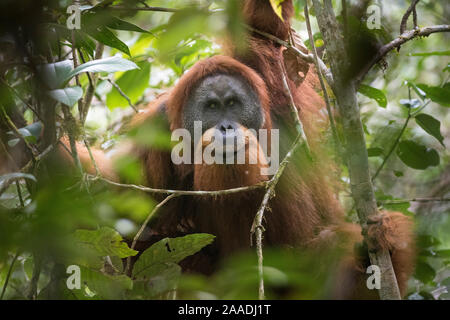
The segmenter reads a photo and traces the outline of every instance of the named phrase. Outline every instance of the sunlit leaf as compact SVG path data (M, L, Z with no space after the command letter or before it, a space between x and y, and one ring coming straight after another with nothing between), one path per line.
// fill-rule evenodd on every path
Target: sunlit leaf
M82 88L78 86L73 86L75 87L69 87L62 89L57 89L49 91L48 90L48 95L49 95L54 99L57 101L62 103L70 107L74 106L77 102L82 96L83 92Z
M139 68L134 62L116 56L102 59L94 60L87 62L79 66L66 75L64 81L67 81L74 76L83 72L104 72L111 73L121 71L126 71Z
M283 21L284 21L282 14L282 2L283 4L284 0L270 0L270 3L274 11L279 18Z
M80 242L89 247L97 251L100 256L117 256L123 258L136 255L138 252L128 247L118 232L108 227L102 227L97 230L77 230L74 234L75 238Z
M124 73L115 83L120 87L122 91L131 101L134 105L141 97L147 87L148 88L149 83L150 71L150 64L147 61L138 63L139 69L131 70ZM107 96L106 103L109 109L113 109L119 107L128 107L129 105L128 101L122 96L116 88L113 88Z

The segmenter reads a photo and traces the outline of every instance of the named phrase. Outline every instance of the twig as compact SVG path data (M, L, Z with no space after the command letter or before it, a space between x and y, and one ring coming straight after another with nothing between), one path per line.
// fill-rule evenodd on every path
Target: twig
M113 10L126 11L146 11L163 12L174 13L180 11L181 9L172 8L158 7L147 6L143 7L135 7L117 6L112 6L107 9Z
M19 131L19 130L6 112L7 111L3 108L2 108L5 118L10 126L11 128L18 137L23 140L30 154L33 161L35 161L34 151L32 147L26 139Z
M408 115L402 128L394 143L378 168L375 173L371 178L372 182L376 179L379 174L384 167L387 161L390 157L393 152L396 148L403 134L404 133L411 118L411 110L412 109L408 108Z
M122 97L126 99L130 107L132 107L135 112L138 113L138 112L137 108L133 105L130 99L121 89L115 82L110 79L107 79L108 82L114 86Z
M450 201L450 198L446 198L443 197L439 198L416 198L408 199L388 200L384 200L376 201L382 204L400 204L412 202L419 202L423 203L432 202L446 202Z
M400 34L403 34L405 31L407 26L407 22L411 12L413 13L414 27L415 29L417 26L417 17L416 6L419 1L420 0L412 0L412 2L411 4L403 16L401 21L400 28Z
M37 292L38 282L40 277L42 264L40 259L35 253L34 256L34 265L33 272L28 291L27 296L27 298L31 300L35 300L37 296Z
M413 30L407 31L403 33L397 38L380 48L378 52L361 70L355 79L355 84L357 88L361 82L362 82L367 74L371 69L377 63L391 51L396 48L399 47L408 41L413 39L417 37L425 37L430 35L434 33L445 32L450 32L450 25L435 25L421 28L417 28Z
M265 230L262 224L264 213L268 205L269 200L274 196L275 188L286 167L296 150L301 146L303 146L307 154L311 157L309 147L297 109L291 92L287 82L287 77L285 71L280 61L279 65L283 83L286 92L290 98L291 114L292 112L296 124L297 136L290 149L282 161L275 175L267 182L266 191L260 206L256 214L250 231L251 237L250 239L252 244L252 237L254 234L256 241L256 249L258 260L258 272L259 284L258 295L260 300L265 299L263 272L263 258L262 243L263 233Z
M37 111L32 107L30 103L28 103L25 99L21 97L15 88L9 84L3 79L0 79L4 85L8 87L21 101L28 107L39 120L42 121L42 120Z
M25 207L24 203L21 190L19 181L17 179L15 182L18 196L20 204L20 207L23 208Z
M78 62L76 46L75 34L75 30L72 30L72 35L71 33L72 39L72 53L74 69L78 67ZM83 114L83 100L81 97L78 101L78 110L81 117ZM76 85L81 87L81 85L79 79L79 74L75 75L75 79Z
M1 295L0 296L0 300L2 300L6 291L7 286L12 272L13 267L20 253L19 250L14 257L11 263L10 267L6 276L5 282L3 286Z
M91 149L87 140L85 139L83 139L83 141L88 152L90 159L94 166L96 174L96 176L100 176L101 174L94 157L92 153Z
M341 154L341 150L340 143L338 139L337 131L333 115L331 108L329 97L327 89L323 80L321 68L320 70L319 65L319 60L312 33L307 2L305 2L304 11L305 18L309 37L314 59L315 64L316 64L319 81L323 92L327 110L330 122L331 129L336 151L336 155L338 158ZM345 0L342 0L343 6L345 6Z
M256 29L250 26L245 25L246 28L251 31L261 35L283 46L292 50L301 58L308 62L313 63L315 62L313 54L306 54L294 46L283 40L273 35ZM328 84L333 88L333 80L332 75L330 71L326 66L324 62L318 57L318 67L327 80Z
M83 114L80 114L81 123L84 124L94 95L97 83L98 78L98 74L94 74L93 73L91 82L88 88L84 99ZM101 59L104 50L104 46L102 43L98 42L96 48L94 59L96 60Z
M217 196L226 195L249 191L259 189L266 187L268 182L266 181L250 186L227 189L215 191L195 191L181 190L161 189L153 188L131 184L124 184L115 182L102 177L97 176L87 175L88 179L95 181L96 180L102 181L115 186L137 190L148 193L155 194L165 194L172 195L170 194L193 196Z
M147 217L146 219L137 233L133 240L132 244L130 248L133 249L135 248L136 244L140 237L143 232L147 226L150 220L162 206L169 201L174 198L180 196L180 194L171 194L168 196L162 201L156 205ZM130 267L131 269L131 257L129 257L128 256L125 270L125 274L127 274L131 276L130 271L131 273Z
M65 128L69 139L70 149L72 157L76 166L80 173L80 176L83 176L83 171L81 163L78 154L76 146L75 132L76 128L76 122L70 111L69 107L65 105L62 105L62 108L64 115Z

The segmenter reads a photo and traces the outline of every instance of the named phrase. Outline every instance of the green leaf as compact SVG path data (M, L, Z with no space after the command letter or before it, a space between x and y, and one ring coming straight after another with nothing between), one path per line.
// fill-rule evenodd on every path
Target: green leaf
M110 57L108 58L93 60L85 63L79 66L69 73L64 80L67 81L71 79L74 76L83 72L104 72L111 73L121 71L126 71L139 68L134 62L118 57Z
M446 107L450 107L450 82L448 82L442 87L434 86L430 86L423 84L419 84L416 86L426 93L426 96L434 102Z
M365 85L360 85L358 92L369 98L373 99L377 102L380 107L386 108L387 104L387 99L385 95L381 90Z
M143 298L141 297L150 298L175 289L178 281L181 275L181 267L174 263L157 263L140 274L138 278L133 281L133 295L139 295L135 298Z
M149 86L150 70L150 63L146 62L137 63L140 69L127 71L115 82L121 89L129 98L134 105L142 96L145 90ZM127 100L120 94L116 88L112 88L107 96L106 103L109 109L113 109L119 107L128 107L129 105Z
M149 33L149 32L133 24L113 16L112 15L109 22L107 25L109 28L117 30L121 30L137 32L144 33Z
M78 230L73 234L77 240L85 245L90 248L95 250L100 256L117 256L123 258L136 255L138 253L136 250L130 249L126 243L121 240L123 240L119 233L113 229L108 227L103 227L97 230Z
M270 0L270 3L274 11L279 18L283 21L284 21L282 14L282 2L283 4L284 0Z
M37 67L41 77L50 89L56 89L61 87L67 79L73 68L73 63L69 60L66 60L54 63L41 65Z
M431 56L449 56L450 54L450 50L445 50L447 51L435 51L431 52L417 53L410 53L407 55L412 56L422 56L426 57Z
M444 142L443 144L444 137L441 135L440 130L441 123L438 120L431 116L427 114L420 114L414 117L418 125L428 133L437 139L441 144L441 145L445 147Z
M125 291L133 289L133 282L130 278L125 275L118 275L116 276L104 274L98 271L92 270L88 268L84 267L80 267L81 278L81 282L89 287L93 291L97 294L104 299L125 299Z
M78 86L73 86L75 87L68 87L63 89L59 89L48 91L48 95L52 97L53 99L66 105L70 107L74 106L77 102L82 96L83 92L82 88Z
M372 148L368 148L367 150L368 154L368 157L373 157L382 156L383 154L383 149L381 148L376 147Z
M146 270L158 264L165 263L177 263L187 257L196 253L209 244L214 240L215 236L208 234L201 233L197 234L192 234L176 238L165 238L154 244L151 247L144 251L135 264L133 270L133 276L136 277L145 274Z
M416 85L413 83L409 81L406 81L406 83L408 87L413 89L419 97L423 100L426 98L426 93Z
M435 270L427 263L423 261L419 260L419 261L416 266L415 273L415 277L419 280L424 283L428 283L432 281L435 278L436 274Z
M438 153L433 148L428 148L413 141L409 140L404 140L399 143L397 150L397 154L402 161L408 166L412 168L421 170L425 169L430 166L435 166L439 165L440 159Z
M128 46L118 38L109 29L105 27L98 27L95 32L88 32L93 38L102 43L108 46L116 49L128 55L129 56L131 56Z

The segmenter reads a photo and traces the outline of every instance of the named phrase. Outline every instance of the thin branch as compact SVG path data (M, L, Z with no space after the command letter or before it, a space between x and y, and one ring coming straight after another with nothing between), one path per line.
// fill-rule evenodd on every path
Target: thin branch
M33 272L29 287L28 289L27 298L31 300L36 300L37 296L37 291L39 278L40 278L42 263L41 259L35 254L34 255L34 263Z
M426 37L434 33L445 32L450 32L450 25L435 25L421 28L417 28L413 30L407 31L403 33L397 38L380 48L378 52L366 65L359 73L355 79L355 84L357 88L361 82L362 82L367 74L372 68L376 64L388 54L392 50L399 47L408 41L418 37Z
M76 46L75 34L75 30L72 30L72 35L71 33L72 39L72 53L74 69L78 67L78 62ZM78 101L78 110L81 117L83 114L83 100L81 97ZM81 87L81 86L78 73L77 75L76 73L75 78L76 85Z
M419 1L420 0L412 0L412 2L411 4L403 16L401 21L400 28L400 34L403 34L405 31L407 27L407 22L411 13L413 13L414 27L415 29L417 26L417 17L416 6Z
M13 267L16 261L19 256L20 252L18 251L15 255L11 263L10 267L6 276L5 282L3 286L1 295L0 296L0 300L2 300L6 291L6 289L8 285L9 280L12 272Z
M109 79L107 79L108 82L115 87L121 96L126 99L130 107L132 107L135 112L138 113L138 112L137 108L133 105L130 99L121 89L113 80Z
M118 6L112 6L107 9L113 10L124 11L146 11L161 12L174 13L180 11L181 9L172 8L160 7L144 6L146 7L136 7Z
M84 124L86 120L87 116L95 91L97 85L98 75L94 73L93 75L92 73L92 79L90 84L88 88L84 99L83 114L80 114L81 123ZM96 60L101 59L104 50L104 46L102 43L98 42L96 48L94 59Z
M315 60L313 54L306 54L294 46L283 40L273 35L256 29L250 26L245 25L246 28L251 31L261 35L281 45L294 51L298 56L306 61L311 63L315 63ZM333 88L333 80L332 75L330 71L326 66L324 62L318 57L318 67L327 80L328 84Z
M412 109L408 108L408 115L402 128L399 134L391 147L389 151L383 160L383 161L376 171L372 178L371 177L372 182L376 179L390 157L397 146L406 129L409 122L412 116L411 115L411 110Z
M87 140L85 139L83 139L83 141L88 152L90 159L94 166L96 174L96 176L101 176L100 171L93 155L91 149Z
M340 143L338 138L337 131L332 111L329 97L327 89L323 79L321 68L319 66L319 59L314 41L310 22L309 13L307 2L305 2L304 13L306 21L307 29L314 58L314 60L317 70L319 81L323 92L330 123L333 138L336 149L336 156L338 157L342 154L341 151ZM345 4L345 0L342 0L343 5Z
M7 122L11 128L18 137L23 140L30 154L33 161L35 161L34 151L32 147L26 139L20 132L19 130L6 112L7 111L3 108L2 108L5 118L7 121Z
M258 295L260 300L265 299L263 272L263 253L262 249L263 245L262 243L263 233L265 230L262 223L265 211L269 201L274 195L275 188L285 169L290 160L297 149L303 146L307 154L310 156L310 152L306 136L303 129L303 126L299 117L297 109L287 82L287 76L282 64L279 63L284 88L290 99L290 104L294 119L296 123L296 129L298 134L290 149L282 161L275 175L267 182L266 191L260 206L256 214L250 231L251 235L250 239L252 244L252 237L254 234L256 241L256 249L258 260L258 279L259 277Z
M75 164L80 173L80 176L83 176L83 171L81 163L78 154L76 146L75 131L76 133L76 122L68 106L64 105L62 105L62 109L64 114L64 119L65 127L69 140L71 154ZM81 103L80 100L79 103Z
M428 203L429 202L446 202L450 201L450 198L440 197L442 198L418 198L406 199L388 200L384 200L376 201L382 204L402 204L412 202Z
M249 191L259 189L266 187L268 182L266 181L250 186L227 189L215 191L198 191L178 190L164 189L152 188L138 185L130 184L124 184L115 182L102 177L97 176L87 175L88 179L93 181L97 180L102 181L115 186L137 190L148 193L155 194L166 194L170 195L173 194L177 195L198 196L217 196L226 195Z
M162 201L156 205L147 217L146 219L137 233L133 240L132 244L130 248L133 249L135 248L136 244L139 240L141 235L144 231L152 217L157 213L157 211L169 201L174 198L180 196L180 194L171 194L168 196ZM125 274L127 274L131 276L131 257L129 257L128 256L125 270Z

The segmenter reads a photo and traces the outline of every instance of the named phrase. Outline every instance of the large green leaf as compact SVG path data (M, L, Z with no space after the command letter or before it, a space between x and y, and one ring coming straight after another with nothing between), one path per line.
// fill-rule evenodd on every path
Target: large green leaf
M426 96L434 102L446 107L450 107L450 82L448 82L442 87L434 86L430 86L423 84L419 84L416 86L426 93Z
M174 263L157 263L139 274L139 277L133 281L133 285L132 298L150 298L175 289L181 274L181 267Z
M81 282L89 287L89 289L97 294L104 299L125 299L125 292L128 290L132 290L133 286L133 283L131 279L125 275L118 275L116 276L104 274L98 271L92 270L88 268L84 267L80 267L81 275Z
M441 123L438 120L431 116L427 114L420 114L414 117L418 125L428 133L434 137L440 142L443 147L444 145L443 141L444 139L442 135L441 136L440 127Z
M114 48L130 56L130 52L128 46L123 42L111 31L107 28L103 26L99 26L98 28L92 29L87 30L86 33L87 33L95 39L100 42L106 45L107 46Z
M409 140L404 140L399 143L397 150L397 154L402 161L408 166L412 168L417 169L423 170L430 166L435 166L439 165L440 159L438 153L433 148L428 148L413 141Z
M138 68L138 66L133 62L116 56L102 59L94 60L87 62L79 66L73 70L66 76L65 81L67 81L74 76L83 72L105 72L109 73L121 71L126 71Z
M136 277L142 276L151 268L158 264L171 263L177 263L189 256L194 254L199 251L204 247L210 244L214 240L215 236L208 234L200 233L198 234L193 234L182 237L174 238L165 238L154 244L151 247L144 251L135 264L133 268L133 276Z
M137 102L141 97L145 90L148 87L150 75L150 63L146 61L138 63L140 69L132 70L125 72L115 83L120 87L122 91L126 94L133 104ZM120 94L116 88L112 88L110 92L107 96L106 103L109 109L113 109L119 107L128 107L129 105L127 100Z
M77 240L88 247L95 250L99 256L117 256L123 258L136 255L138 252L128 247L118 232L108 227L103 227L97 230L77 230L74 235Z
M149 32L133 24L113 16L111 16L110 20L107 25L109 28L117 30L121 30L137 32L144 33L149 33Z
M436 271L426 262L422 260L419 260L416 266L415 270L415 274L414 276L419 280L424 283L427 283L432 282L436 275Z
M82 96L83 92L82 88L78 86L73 86L75 87L69 87L62 89L57 89L48 91L48 93L51 97L57 101L62 103L70 107L74 106L77 102Z
M378 104L381 107L385 108L387 105L387 99L385 95L381 90L365 85L360 85L359 89L357 90L363 95L375 100Z
M64 60L54 63L41 65L37 67L41 77L50 89L56 89L61 87L68 78L73 68L73 62L69 60Z

